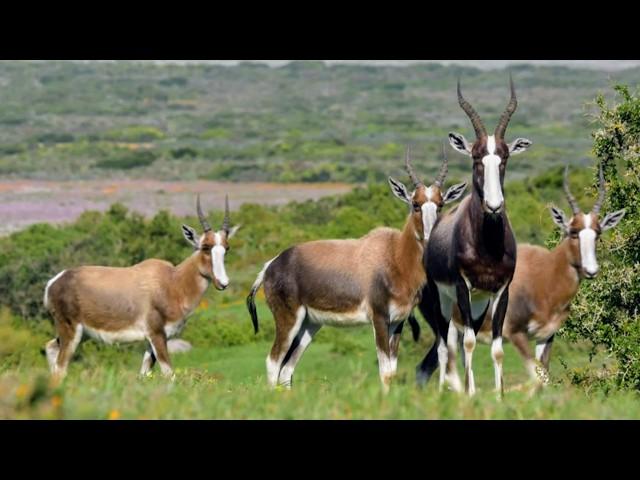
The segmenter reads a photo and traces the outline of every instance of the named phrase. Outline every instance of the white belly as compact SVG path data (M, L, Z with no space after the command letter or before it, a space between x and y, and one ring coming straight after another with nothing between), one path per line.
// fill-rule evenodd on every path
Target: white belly
M310 322L322 325L345 326L352 326L368 324L371 320L366 306L364 302L356 309L349 312L336 312L317 310L306 306L308 318Z
M119 343L126 343L145 340L146 338L146 330L141 326L134 324L129 328L117 331L100 330L83 325L84 333L85 331L89 337L108 344Z

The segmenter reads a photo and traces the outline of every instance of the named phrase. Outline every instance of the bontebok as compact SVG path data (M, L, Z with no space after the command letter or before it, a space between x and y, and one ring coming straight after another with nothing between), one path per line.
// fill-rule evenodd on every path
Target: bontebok
M44 295L44 304L53 317L57 336L46 344L46 354L52 374L60 378L65 376L69 361L84 334L107 343L119 342L148 341L149 349L145 352L140 373L145 376L158 360L163 375L172 376L172 371L167 340L181 332L187 317L199 303L209 284L213 283L218 290L223 290L230 284L223 263L229 240L239 228L230 226L228 198L225 202L225 215L222 227L219 231L213 231L202 212L198 196L197 213L204 232L199 237L194 229L186 225L182 226L183 235L194 248L194 253L177 266L163 260L149 259L128 268L119 268L100 266L83 266L62 271L47 283Z
M453 305L458 304L464 324L465 371L465 389L471 396L476 391L472 368L472 352L476 346L473 320L484 315L491 299L495 299L491 309L493 331L492 354L495 370L495 387L502 393L502 325L508 302L508 287L514 273L516 260L516 243L507 217L503 192L504 176L509 156L525 151L532 143L520 137L508 145L504 138L509 121L517 106L515 90L511 81L511 98L492 136L488 134L480 118L471 105L464 99L458 82L458 100L461 107L470 119L476 135L475 142L469 143L461 134L449 133L450 142L454 149L472 158L472 172L473 186L471 194L462 201L456 210L440 218L434 227L425 257L428 282L419 308L437 333L436 342L417 371L419 383L426 381L433 372L428 369L436 350L441 368L440 387L444 384L445 364L447 360L447 340L456 342L456 328L448 328Z
M415 305L425 280L425 273L422 261L425 243L428 239L439 210L447 203L460 198L467 184L454 185L442 194L447 168L446 158L435 182L428 187L422 183L412 169L408 152L404 163L415 189L410 193L403 184L389 177L389 184L394 195L409 206L410 212L403 230L388 228L378 228L359 239L313 241L289 248L267 263L259 275L247 299L247 303L256 333L259 329L254 297L263 282L267 302L274 316L276 328L276 338L266 361L268 383L272 386L280 384L290 387L295 367L317 331L324 325L344 326L373 323L380 378L385 392L396 370L398 346L403 323Z
M551 207L552 218L563 233L563 240L551 251L541 247L527 244L518 245L518 257L514 277L509 289L510 300L506 313L503 331L504 337L512 342L522 356L529 375L536 384L543 384L547 382L551 347L555 334L569 315L570 305L577 292L581 279L594 279L599 270L596 255L596 242L602 232L615 227L625 214L624 209L600 217L600 211L605 195L605 185L601 166L600 171L599 197L590 213L583 213L569 189L567 167L565 171L564 186L565 193L572 210L572 216L568 221L562 209ZM491 329L491 318L487 314L477 337L486 343ZM450 346L448 367L450 378L457 378L455 363L455 349ZM454 308L453 319L459 329L463 328L458 308ZM535 340L535 360L529 345L529 340Z

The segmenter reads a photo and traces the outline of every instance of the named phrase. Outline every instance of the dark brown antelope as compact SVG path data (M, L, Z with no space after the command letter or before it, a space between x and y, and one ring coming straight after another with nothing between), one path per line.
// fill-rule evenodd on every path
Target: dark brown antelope
M410 213L402 231L390 228L378 228L359 239L313 241L293 246L266 263L256 280L247 299L247 304L256 333L259 329L254 297L263 282L266 299L275 319L276 337L271 351L266 360L268 384L273 387L280 384L290 388L295 367L316 333L323 325L348 326L369 323L373 325L381 381L384 391L388 391L391 378L396 373L399 341L403 324L418 301L417 297L425 281L425 273L422 261L424 246L441 208L460 197L466 187L465 183L452 186L443 196L442 191L447 170L446 158L435 182L429 187L422 183L412 170L408 149L404 164L415 188L411 194L402 183L389 177L389 183L395 196L410 206Z
M164 376L173 376L167 340L181 332L189 315L199 303L209 284L213 282L217 290L223 290L230 284L223 263L229 240L236 232L239 226L231 228L227 198L225 202L225 215L222 227L218 232L212 230L201 209L198 195L197 213L204 232L199 238L194 228L182 224L183 237L196 249L193 254L177 266L163 260L149 259L130 267L122 268L99 266L82 266L62 271L47 283L44 295L44 304L53 317L57 336L46 344L46 353L52 375L64 378L70 360L84 334L107 343L120 342L149 341L149 348L144 354L140 375L147 375L157 360Z
M568 166L565 170L564 185L565 194L572 210L572 217L567 221L562 209L551 207L551 216L563 233L564 239L551 251L541 247L527 244L518 244L518 257L514 277L509 289L510 299L505 318L502 336L512 342L522 357L531 379L537 384L543 384L547 382L551 347L555 334L569 315L570 305L577 292L581 279L594 279L599 269L596 257L596 243L601 233L616 226L626 213L624 209L606 215L600 221L600 211L605 195L605 185L601 166L600 171L599 197L590 213L583 213L569 189ZM455 364L456 348L449 345L448 377L452 380L451 385L454 389L459 382ZM491 318L486 314L477 338L487 344L491 328ZM460 331L463 327L459 310L454 307L453 320ZM529 346L530 339L536 341L535 360Z
M440 388L444 385L447 356L446 340L449 333L455 334L457 329L449 327L453 304L457 304L461 311L464 324L465 376L465 390L470 396L476 392L472 368L472 354L476 343L472 320L485 314L491 300L495 300L491 309L493 339L491 352L494 364L496 390L502 394L503 387L502 376L502 325L509 298L508 287L514 273L516 260L516 243L507 216L503 192L504 176L509 156L523 152L532 144L528 139L519 138L507 145L504 138L509 121L517 106L516 93L511 79L511 99L499 122L493 135L488 134L479 116L462 95L459 80L457 90L459 104L470 119L476 134L476 140L471 144L461 134L449 133L449 140L454 149L473 158L472 193L466 197L455 210L442 216L435 224L427 248L425 259L427 282L420 304L421 312L438 333L436 342L417 370L419 382L425 381L433 373L428 370L430 359L436 348L441 369Z

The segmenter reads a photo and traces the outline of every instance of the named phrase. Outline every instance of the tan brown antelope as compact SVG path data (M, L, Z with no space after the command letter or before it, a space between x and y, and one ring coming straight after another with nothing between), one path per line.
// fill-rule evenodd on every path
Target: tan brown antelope
M229 214L228 197L225 201L225 215L222 228L214 232L202 212L198 195L197 202L197 213L204 232L199 238L194 228L182 224L182 231L185 238L195 249L194 253L177 266L163 260L149 259L127 268L119 268L100 266L82 266L62 271L47 283L44 295L44 304L53 317L57 336L45 345L46 354L52 375L64 378L70 360L84 334L107 343L120 342L149 341L149 348L144 354L140 375L147 375L157 360L164 376L173 376L167 340L181 332L189 315L199 303L211 282L219 290L223 290L230 284L223 263L229 240L236 232L239 226L231 227Z
M470 119L477 138L470 144L461 134L449 133L449 140L454 149L473 158L472 193L464 199L456 209L438 219L433 229L425 256L427 281L420 304L420 310L437 332L436 342L417 370L419 383L425 381L432 372L426 370L437 345L438 361L441 367L440 388L444 385L445 365L447 361L446 338L457 330L449 327L453 304L457 304L461 311L464 324L465 376L465 390L470 396L476 392L472 368L472 354L476 343L472 320L484 315L491 300L495 300L491 310L493 340L491 349L494 366L496 390L502 394L503 387L502 374L502 328L505 312L509 302L508 287L514 273L516 261L516 244L507 215L503 192L504 176L509 156L524 152L531 144L530 140L519 138L507 145L504 138L509 121L517 106L515 90L511 79L511 99L500 120L493 135L488 134L479 116L462 95L459 80L457 87L459 105Z
M596 257L596 243L601 233L616 226L625 215L624 209L606 215L600 221L600 211L605 195L605 184L601 167L598 199L590 213L582 213L569 188L567 166L564 178L564 190L572 211L572 217L567 221L563 210L551 207L552 218L562 231L564 238L554 249L550 250L537 246L526 244L518 244L518 257L514 277L509 289L510 301L506 312L503 334L505 338L512 342L522 357L531 379L539 385L547 382L551 348L554 336L569 315L570 305L578 290L581 279L594 279L599 269ZM455 361L457 350L454 345L449 345L448 377L452 379L451 386L455 389L459 383ZM489 334L491 330L491 318L486 314L477 338L484 343L489 343ZM453 320L460 331L463 327L459 310L454 307ZM536 341L535 360L529 346L530 339ZM542 370L537 368L536 361L542 364Z
M405 166L415 189L410 194L405 185L389 177L389 182L393 194L411 207L403 231L384 227L375 229L360 239L326 240L313 241L293 246L265 264L258 276L247 299L247 305L256 333L259 327L254 297L263 282L266 299L275 319L276 338L266 361L268 384L273 387L280 384L290 388L295 367L317 331L324 325L347 326L371 323L374 331L380 377L384 391L388 391L391 378L396 373L399 341L403 324L417 302L417 297L425 281L425 272L422 263L424 244L443 205L458 199L464 191L466 184L453 185L443 196L442 191L447 170L446 158L435 182L428 187L417 177L412 168L407 150Z

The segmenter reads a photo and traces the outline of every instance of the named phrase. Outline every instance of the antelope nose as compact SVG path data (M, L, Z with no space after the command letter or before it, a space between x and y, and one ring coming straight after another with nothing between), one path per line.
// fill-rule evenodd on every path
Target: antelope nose
M585 277L589 279L590 279L594 278L597 274L599 269L598 268L594 268L596 269L590 270L585 269Z
M492 205L488 203L487 202L487 206L490 212L490 213L494 214L499 213L500 210L502 206L502 204L498 204L497 206Z
M223 290L227 288L229 284L228 280L227 282L219 282L219 283L221 290Z

